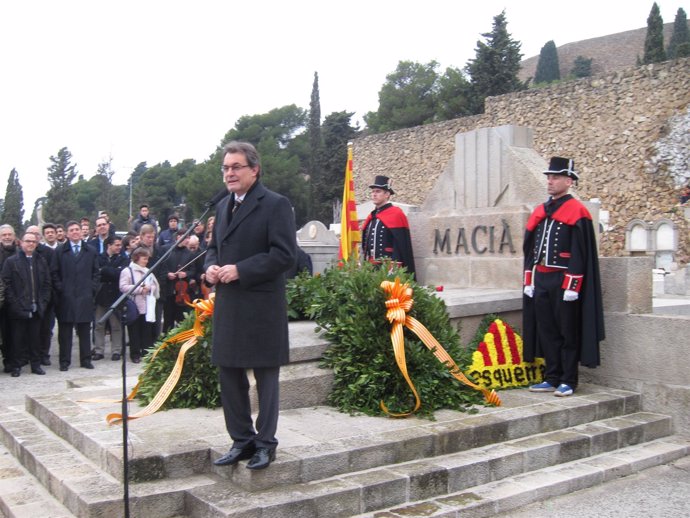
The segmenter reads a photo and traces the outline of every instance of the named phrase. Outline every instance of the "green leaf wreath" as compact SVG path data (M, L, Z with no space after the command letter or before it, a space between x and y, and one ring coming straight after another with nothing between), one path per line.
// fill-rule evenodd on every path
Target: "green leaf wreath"
M343 412L385 415L379 405L383 399L391 412L403 412L413 408L414 398L396 363L390 337L390 325L386 318L385 295L380 286L381 282L399 277L413 289L414 306L409 314L421 322L442 345L459 366L471 364L471 351L460 346L458 333L450 323L444 302L428 288L420 286L402 269L377 268L367 263L360 265L349 262L339 267L328 268L323 274L312 277L302 274L288 282L289 318L307 318L315 321L331 344L322 358L321 366L334 371L334 385L327 402ZM481 394L457 382L414 334L405 331L405 349L408 372L423 402L418 414L430 417L438 409L472 410L470 406L483 403ZM206 321L204 337L187 353L180 381L163 408L217 407L221 404L217 370L211 363L211 321ZM155 396L173 367L181 344L172 344L158 354L154 362L147 361L146 374L142 380L138 397L147 403ZM168 337L193 327L194 315L191 311L181 325L169 333Z

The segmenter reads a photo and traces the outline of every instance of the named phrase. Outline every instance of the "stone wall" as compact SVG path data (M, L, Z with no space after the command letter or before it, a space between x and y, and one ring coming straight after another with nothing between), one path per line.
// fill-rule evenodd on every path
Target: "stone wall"
M673 158L661 158L656 144L673 132L677 124L688 124L690 101L690 58L632 68L604 76L589 78L487 99L485 114L360 138L354 142L354 163L356 196L359 203L368 198L368 185L376 174L391 176L396 194L394 201L420 205L454 154L454 134L473 129L511 124L534 129L534 148L545 160L554 155L573 157L582 177L576 192L584 199L601 198L602 210L610 211L609 228L601 237L601 254L612 256L625 255L625 229L627 222L635 218L651 222L664 218L672 220L678 231L679 259L687 262L689 251L688 223L678 205L678 175L687 175L690 149L681 147Z

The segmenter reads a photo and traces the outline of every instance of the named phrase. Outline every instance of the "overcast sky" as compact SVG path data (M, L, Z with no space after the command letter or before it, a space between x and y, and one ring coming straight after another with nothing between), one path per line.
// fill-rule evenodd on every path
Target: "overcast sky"
M66 145L72 153L79 173L90 179L99 163L112 157L116 184L125 184L133 168L144 160L150 166L168 159L173 165L184 159L206 160L240 116L258 114L292 103L308 110L314 71L319 73L321 116L340 110L355 112L355 121L378 107L378 91L400 60L440 62L440 73L448 66L462 67L475 55L476 41L492 28L493 17L505 9L510 34L521 43L524 58L537 55L544 43L553 39L557 45L646 26L652 0L486 0L475 2L452 0L320 0L177 1L20 0L0 4L0 197L4 197L10 170L16 167L23 188L25 219L32 214L34 200L48 192L47 170L50 156ZM679 7L690 13L689 0L659 0L663 22L672 22Z

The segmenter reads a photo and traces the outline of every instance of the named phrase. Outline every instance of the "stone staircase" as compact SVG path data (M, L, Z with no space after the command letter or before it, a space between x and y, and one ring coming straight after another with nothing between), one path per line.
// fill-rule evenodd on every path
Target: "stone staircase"
M265 471L253 472L240 465L218 468L210 463L228 450L229 442L220 409L171 410L129 423L130 516L151 518L234 517L249 518L367 516L489 516L530 503L591 486L690 454L690 440L674 435L670 417L642 411L640 394L586 384L571 398L556 398L549 394L533 394L524 389L501 392L503 407L478 409L475 415L444 410L436 413L434 421L419 418L395 419L345 415L323 405L331 378L315 365L324 345L305 325L301 349L291 356L297 362L283 373L281 389L284 402L279 428L280 445L276 461ZM116 396L120 380L100 380L84 380L67 390L44 396L27 396L24 407L14 407L0 415L0 512L8 517L123 517L122 456L122 428L105 424L104 415L117 410L118 404L84 402L86 398Z

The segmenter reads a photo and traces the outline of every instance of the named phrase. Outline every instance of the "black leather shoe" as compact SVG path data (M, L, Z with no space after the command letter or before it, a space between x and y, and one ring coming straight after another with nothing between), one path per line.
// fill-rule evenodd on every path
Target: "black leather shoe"
M20 369L13 369L11 372L11 377L19 377L21 373Z
M223 456L213 462L214 465L219 466L233 465L240 461L252 458L257 450L253 444L242 448L232 448Z
M51 366L51 360L47 357L41 360L41 365L44 366Z
M87 369L94 369L94 367L92 363L90 362L85 362L81 364L81 367Z
M68 371L69 366L64 364L61 364L59 368L60 371L64 371L62 372Z
M257 470L264 469L268 467L272 461L274 461L276 457L276 449L265 448L257 448L255 453L247 464L247 469Z
M104 358L104 355L99 353L94 353L96 354L92 354L91 359L92 361L96 361L100 360Z
M121 355L118 353L113 353L111 357L111 360L114 361L119 361L121 359Z
M31 368L31 372L34 374L41 375L45 375L46 373L40 366L36 366Z

